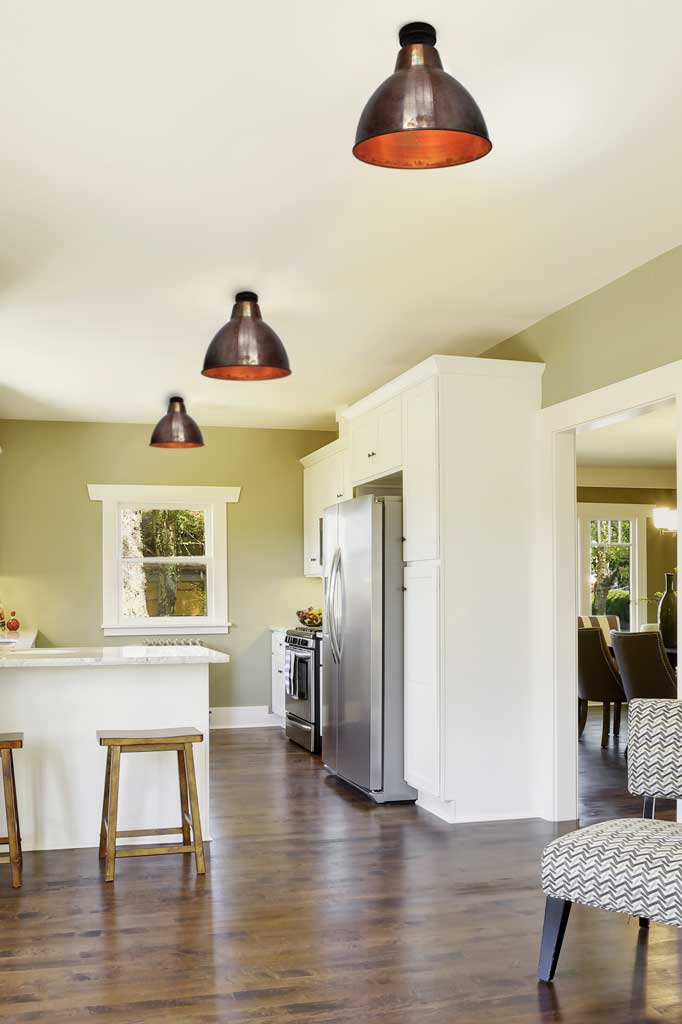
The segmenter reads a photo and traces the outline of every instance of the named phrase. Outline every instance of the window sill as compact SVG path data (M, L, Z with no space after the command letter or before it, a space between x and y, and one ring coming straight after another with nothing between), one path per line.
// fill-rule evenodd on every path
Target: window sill
M155 625L136 626L101 625L104 636L151 636L184 635L219 635L229 633L231 623L211 624L204 623L191 626L187 625Z

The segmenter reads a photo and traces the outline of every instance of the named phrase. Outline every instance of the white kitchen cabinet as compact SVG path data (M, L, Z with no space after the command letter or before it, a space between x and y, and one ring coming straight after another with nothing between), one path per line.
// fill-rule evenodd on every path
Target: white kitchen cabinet
M404 568L405 597L404 608L404 692L405 778L415 789L436 795L440 792L440 725L441 719L438 657L440 652L439 633L439 565L434 562L423 562Z
M439 379L434 376L407 390L403 396L403 473L404 557L406 562L437 559L439 554L439 471L438 406Z
M536 596L532 590L532 567L537 554L536 478L538 463L536 430L541 401L542 364L477 358L433 356L343 411L351 466L351 485L362 485L402 469L405 576L404 722L406 780L418 789L420 806L450 822L535 816L536 812L536 767L528 753L533 749L533 662Z
M322 517L324 509L337 502L352 496L348 483L347 460L347 453L344 445L339 442L334 442L323 449L301 460L304 467L304 576L322 576Z
M272 669L271 690L271 713L277 715L284 725L285 708L284 670L285 666L285 631L279 630L272 630L272 658L271 665Z
M402 462L402 399L398 396L361 415L351 422L351 467L353 484L382 476L400 469Z

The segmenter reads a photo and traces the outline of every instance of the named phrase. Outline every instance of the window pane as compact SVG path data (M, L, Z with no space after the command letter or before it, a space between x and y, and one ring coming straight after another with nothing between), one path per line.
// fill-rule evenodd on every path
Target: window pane
M625 520L621 522L622 530L622 538L623 542L628 543L630 542L630 528L631 524L629 520Z
M202 564L123 563L123 615L127 617L146 618L173 616L207 616L206 581L206 566Z
M625 544L593 546L591 553L591 574L592 614L599 615L610 614L619 616L621 629L627 630L630 626L630 589L631 547Z
M203 556L205 552L205 531L204 512L181 509L121 509L121 528L122 554L123 558Z

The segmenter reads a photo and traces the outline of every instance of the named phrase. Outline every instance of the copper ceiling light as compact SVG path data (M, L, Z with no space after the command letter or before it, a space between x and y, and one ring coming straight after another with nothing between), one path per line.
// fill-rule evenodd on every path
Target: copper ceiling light
M172 396L169 401L168 411L159 421L153 431L150 442L150 446L158 448L196 448L204 445L203 437L199 427L193 418L189 416L186 410L183 398L178 396Z
M414 22L404 26L399 33L400 49L393 74L382 83L367 102L359 121L353 153L361 161L378 166L407 169L437 168L467 163L485 156L492 148L484 118L475 100L459 82L444 71L436 46L436 30L428 23Z
M230 320L219 330L208 347L202 372L204 376L225 380L267 380L288 376L291 372L287 353L279 337L263 319L258 304L258 295L250 291L241 291L236 294Z

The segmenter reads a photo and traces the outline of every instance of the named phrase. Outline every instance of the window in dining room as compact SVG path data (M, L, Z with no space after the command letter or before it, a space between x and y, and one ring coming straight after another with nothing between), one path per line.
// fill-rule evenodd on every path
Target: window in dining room
M590 614L597 615L615 614L619 618L621 629L629 631L631 620L633 549L633 521L628 519L591 519L589 524L590 538L590 583L591 605Z

